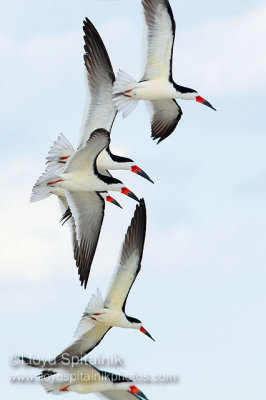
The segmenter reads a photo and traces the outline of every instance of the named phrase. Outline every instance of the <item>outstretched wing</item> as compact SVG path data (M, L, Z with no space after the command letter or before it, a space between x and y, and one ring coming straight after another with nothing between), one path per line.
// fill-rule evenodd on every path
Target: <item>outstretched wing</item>
M89 136L95 129L104 128L110 132L117 113L114 107L112 99L112 88L115 77L107 51L101 38L95 27L88 18L85 19L83 29L85 34L84 38L85 44L84 48L85 50L84 60L87 72L87 77L89 93L90 95L87 102L85 110L81 132L80 145L81 146L85 143Z
M23 356L19 357L19 359L28 366L35 368L43 369L40 375L37 376L41 379L57 374L64 374L64 378L67 379L67 375L76 375L78 381L80 375L87 375L91 382L92 381L98 379L98 381L102 379L102 375L100 371L96 368L88 361L79 361L76 359L71 362L66 358L58 362L55 359L50 361L46 360L37 359L33 359ZM59 376L57 382L61 381Z
M75 232L76 237L72 239L74 243L78 242L78 246L74 246L74 255L81 283L86 288L91 266L96 249L99 237L104 216L105 203L102 197L96 192L73 192L65 191L67 201L73 217L75 226L76 227Z
M145 238L146 228L146 209L144 200L142 198L137 206L133 217L126 233L120 257L112 282L104 302L105 307L121 309L124 311L128 294L141 268L141 262Z
M57 195L62 213L62 217L60 221L63 225L67 222L68 225L70 230L72 241L72 245L74 254L74 258L76 259L78 250L78 242L77 238L75 222L70 209L68 205L66 197Z
M60 362L70 360L77 360L83 357L94 349L101 341L105 335L111 328L111 326L104 324L97 324L91 329L85 333L77 340L60 353L55 359L56 362Z
M172 55L175 36L175 23L172 11L168 0L142 0L146 25L145 28L146 50L144 55L145 59L145 70L142 80L148 80L162 77L167 79L172 77Z
M150 110L152 115L151 119L152 137L155 141L157 138L159 143L170 135L175 129L182 115L182 111L181 108L174 99L165 99L161 100L147 101Z

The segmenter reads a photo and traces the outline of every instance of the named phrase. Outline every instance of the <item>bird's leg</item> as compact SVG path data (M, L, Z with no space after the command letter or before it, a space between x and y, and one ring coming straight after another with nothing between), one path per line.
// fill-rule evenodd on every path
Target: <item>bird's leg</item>
M124 95L125 96L130 98L133 96L126 94L125 93L129 93L133 90L131 89L125 91Z
M105 313L93 313L89 315L90 319L91 319L99 323L102 322L98 320L98 317L104 314Z
M66 164L68 159L70 156L62 156L58 158L58 163L65 164Z
M62 179L58 179L60 180L48 182L47 185L49 186L50 185L54 185L59 182L64 181Z
M68 388L71 386L69 385L66 386L60 389L60 391L65 392L63 391L68 391Z

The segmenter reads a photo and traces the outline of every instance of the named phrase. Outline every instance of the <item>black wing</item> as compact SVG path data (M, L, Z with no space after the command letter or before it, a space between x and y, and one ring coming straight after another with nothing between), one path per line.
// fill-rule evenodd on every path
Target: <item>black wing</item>
M95 27L88 18L85 19L83 29L85 34L84 38L85 44L84 48L85 50L84 60L87 72L87 79L90 96L88 104L85 110L82 130L81 132L80 147L84 144L94 130L100 128L104 128L110 132L117 113L112 100L112 89L115 78L113 70L107 51L101 38Z
M130 290L141 268L141 263L145 238L146 228L146 209L144 200L141 198L139 205L136 206L136 210L126 233L119 261L111 284L104 302L105 307L115 307L124 310L127 298Z

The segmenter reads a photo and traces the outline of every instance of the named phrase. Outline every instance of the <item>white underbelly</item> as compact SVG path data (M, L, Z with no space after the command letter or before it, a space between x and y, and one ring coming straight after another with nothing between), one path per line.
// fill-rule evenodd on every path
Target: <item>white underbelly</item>
M98 321L97 322L106 324L107 325L121 327L125 327L126 323L126 319L124 315L125 314L120 311L110 310L105 308L101 314L97 316L95 314L94 318Z
M109 382L93 382L90 376L90 374L88 375L85 374L81 379L81 383L78 383L71 386L71 390L78 393L82 394L89 393L98 392L102 392L108 390L113 389L113 385L108 383ZM96 377L97 380L97 376Z
M134 90L133 88L133 97L140 100L157 100L173 98L175 95L175 91L172 85L169 81L165 80L150 80L152 81L140 82L138 85Z
M63 173L62 178L63 176L63 181L59 183L59 187L63 188L70 191L102 191L106 186L105 184L94 175L82 174L73 174L66 176L65 177Z
M65 197L65 193L64 189L63 189L59 187L54 187L53 189L52 187L51 193L60 197L64 199Z

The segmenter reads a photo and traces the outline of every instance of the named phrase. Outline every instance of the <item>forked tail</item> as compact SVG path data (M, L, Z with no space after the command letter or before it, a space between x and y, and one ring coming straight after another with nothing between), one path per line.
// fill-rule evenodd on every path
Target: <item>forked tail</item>
M94 327L96 322L95 321L91 319L91 315L97 313L101 313L104 307L103 301L100 290L98 288L97 291L97 295L93 294L85 310L77 328L75 332L75 337L79 337Z
M52 194L52 188L54 184L61 180L60 176L56 175L53 174L48 171L45 171L39 178L36 182L32 190L31 199L30 197L30 202L35 202L43 199L47 197L51 194Z
M136 87L137 81L125 72L120 69L117 75L113 87L113 101L117 110L122 113L124 118L128 116L132 112L133 112L138 102L138 100L130 96L130 91Z
M47 165L46 170L51 172L52 173L61 173L65 166L66 162L67 162L69 157L73 154L74 150L74 149L71 144L66 137L62 134L60 134L57 139L51 147L51 148L46 159L47 159L46 164Z
M48 393L57 394L63 394L68 391L70 386L71 386L71 379L70 375L66 374L61 374L56 373L46 377L41 377L40 382L39 380L40 383L47 392Z

